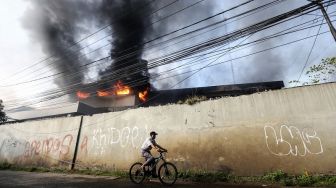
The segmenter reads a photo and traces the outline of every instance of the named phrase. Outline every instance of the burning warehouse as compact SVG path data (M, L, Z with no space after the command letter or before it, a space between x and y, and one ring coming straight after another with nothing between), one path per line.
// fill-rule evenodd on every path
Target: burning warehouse
M196 95L211 98L226 96L235 96L284 87L283 81L215 86L169 90L158 90L151 85L150 81L151 77L148 70L169 63L173 63L191 54L206 50L217 44L215 39L211 44L203 46L197 46L166 55L168 56L151 57L144 55L144 49L148 50L146 45L160 46L156 42L157 36L164 36L168 33L165 25L161 23L154 27L156 12L154 8L159 9L173 5L162 0L161 4L157 4L147 0L103 0L96 3L88 2L65 1L61 0L52 2L34 1L34 6L30 13L34 20L38 20L38 26L27 21L26 27L32 31L32 35L41 45L44 52L52 56L55 61L53 68L59 77L55 79L55 83L65 95L69 95L73 102L79 102L99 110L91 113L114 111L141 106L163 105L169 103L175 103L180 100L184 100L188 97ZM91 24L105 28L100 31L110 37L105 40L109 43L107 64L92 70L86 65L91 65L96 57L100 57L103 52L98 50L96 54L90 56L80 51L87 47L76 41L81 38L83 25ZM241 37L241 32L222 38L223 43ZM87 78L91 72L95 72L93 78ZM261 80L278 80L270 78ZM65 91L61 88L71 88ZM173 6L182 5L177 3ZM144 58L149 59L148 63Z
M177 103L178 101L182 101L192 96L203 96L207 98L214 98L226 96L236 96L250 94L270 90L280 89L284 87L284 83L281 81L253 83L229 85L213 86L207 87L189 88L169 90L156 90L153 88L147 88L142 92L131 88L131 86L123 85L119 80L114 87L110 87L110 89L103 91L98 90L94 92L88 92L78 91L77 96L79 101L91 106L100 108L102 107L109 108L109 111L113 111L136 107L140 105L143 106L149 106L162 105L170 103Z
M148 88L142 92L132 88L131 86L124 85L121 81L117 81L114 86L106 87L105 90L97 90L97 83L94 83L86 85L87 88L94 88L96 89L77 91L76 94L78 102L64 108L24 111L9 113L8 115L12 118L20 121L25 120L45 118L65 116L88 115L107 112L118 111L141 106L151 106L162 105L170 103L176 103L179 101L184 100L191 96L203 96L209 99L226 96L236 96L250 94L263 91L280 89L284 87L284 85L282 81L243 84L227 85L204 87L169 90L156 90Z
M102 78L102 79L94 83L83 85L76 92L76 97L81 101L89 105L96 107L105 107L114 108L113 111L117 108L122 108L135 106L137 104L145 102L147 100L150 88L149 77L147 66L147 61L143 60L139 60L135 61L131 59L126 58L125 61L118 62L111 65L110 70L106 70L100 73ZM129 64L130 62L134 62L126 68L121 67L125 64ZM113 79L116 77L120 78L117 80Z

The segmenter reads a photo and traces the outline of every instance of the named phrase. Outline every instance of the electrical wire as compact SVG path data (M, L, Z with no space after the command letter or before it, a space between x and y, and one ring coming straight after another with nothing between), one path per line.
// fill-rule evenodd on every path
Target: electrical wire
M271 37L263 38L263 39L260 39L258 41L265 41L268 38L269 40ZM271 38L278 37L284 35L283 33L282 35L276 35ZM239 45L239 47L244 46L244 45ZM288 34L288 33L285 33L285 34ZM132 84L131 86L133 86ZM250 43L247 43L250 44ZM162 79L159 79L162 80ZM256 42L256 41L255 41ZM246 45L246 44L245 45ZM244 57L245 57L245 56ZM128 84L127 84L128 85Z

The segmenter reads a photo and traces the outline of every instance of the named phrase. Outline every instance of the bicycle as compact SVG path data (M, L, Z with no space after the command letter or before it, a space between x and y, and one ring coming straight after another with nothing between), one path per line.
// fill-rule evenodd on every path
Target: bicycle
M176 182L178 174L177 169L175 165L171 163L166 161L165 158L164 151L159 151L160 154L159 157L155 157L154 160L151 165L146 165L143 170L143 168L141 168L142 164L141 162L137 162L132 165L129 171L129 175L132 182L136 184L141 184L147 176L148 177L149 177L155 173L152 169L156 169L156 165L162 160L163 160L163 164L160 165L158 171L158 177L161 183L165 185L172 185Z

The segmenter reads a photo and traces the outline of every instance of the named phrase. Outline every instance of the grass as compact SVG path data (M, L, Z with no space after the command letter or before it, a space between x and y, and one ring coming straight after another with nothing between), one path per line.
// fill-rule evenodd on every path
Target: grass
M336 175L310 175L306 172L299 175L290 175L280 170L275 171L267 173L262 176L236 176L232 174L221 172L195 171L188 170L186 171L180 171L178 174L178 179L185 181L200 182L206 182L210 183L215 182L226 182L232 184L268 184L272 185L293 186L321 186L325 187L330 186L336 186ZM18 171L41 172L51 172L56 173L77 174L87 175L104 176L113 176L123 178L128 178L128 171L120 171L116 170L112 171L106 170L101 170L96 168L90 169L81 169L69 170L68 168L50 167L52 168L40 167L19 167L9 163L5 162L0 164L0 170L14 170Z
M11 170L18 171L37 172L47 172L56 173L75 174L89 175L102 176L114 176L124 178L128 177L128 172L124 171L118 171L114 170L114 171L95 169L78 169L70 170L69 168L63 167L36 167L28 167L30 166L25 167L17 166L4 162L5 163L0 163L0 170Z
M196 182L214 182L218 181L223 182L227 182L229 177L229 174L220 172L215 172L197 171L183 171L178 173L178 177L179 179L188 180Z
M263 176L263 180L269 183L279 184L285 186L336 186L336 176L334 175L319 175L321 174L313 175L309 175L306 171L300 175L289 175L280 170L277 171L268 173Z
M290 175L286 173L281 170L276 171L270 172L262 176L237 176L230 174L219 172L194 171L187 171L179 172L178 178L184 180L198 182L225 182L235 184L266 184L288 186L336 186L336 175L310 175L306 172L300 175Z

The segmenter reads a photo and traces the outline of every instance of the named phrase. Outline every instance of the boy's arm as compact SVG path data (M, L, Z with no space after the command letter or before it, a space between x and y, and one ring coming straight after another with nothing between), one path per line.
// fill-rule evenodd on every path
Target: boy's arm
M160 150L166 151L167 151L167 150L159 145L155 142L154 141L153 145L157 150L162 149Z

